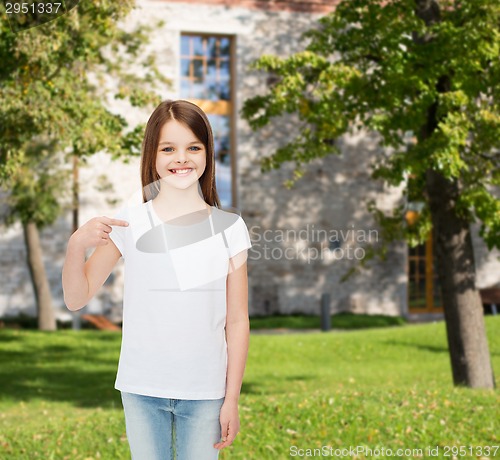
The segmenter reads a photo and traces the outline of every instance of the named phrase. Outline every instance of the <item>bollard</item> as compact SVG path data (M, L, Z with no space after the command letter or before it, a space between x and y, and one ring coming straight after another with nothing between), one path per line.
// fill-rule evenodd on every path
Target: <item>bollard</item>
M81 330L81 316L79 311L74 311L72 317L72 329L75 330Z
M321 299L321 331L329 331L331 328L330 304L330 293L323 293Z

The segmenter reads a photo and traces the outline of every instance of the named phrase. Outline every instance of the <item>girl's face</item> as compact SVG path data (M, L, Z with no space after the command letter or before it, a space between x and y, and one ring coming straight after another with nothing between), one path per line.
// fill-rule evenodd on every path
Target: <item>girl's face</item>
M185 189L197 182L203 173L206 167L206 150L204 144L197 139L192 131L185 125L175 120L171 120L164 124L160 132L160 136L156 160L156 169L161 179L176 188Z

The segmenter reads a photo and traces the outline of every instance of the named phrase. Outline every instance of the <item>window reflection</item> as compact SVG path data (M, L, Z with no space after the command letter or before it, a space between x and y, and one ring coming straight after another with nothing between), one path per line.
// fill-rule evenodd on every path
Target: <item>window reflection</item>
M230 39L222 37L207 37L187 35L182 35L181 40L181 87L188 88L184 97L229 101L230 97Z
M231 166L230 149L229 126L229 116L221 115L208 114L209 120L213 129L216 166L216 184L222 206L231 206Z
M189 67L189 60L181 60L181 76L184 77L189 77L190 72ZM186 80L182 80L182 82L187 83L189 82Z
M192 54L196 56L203 56L204 54L204 50L203 41L202 37L196 36L192 36L194 37L190 37L190 39L192 43L193 50Z
M226 79L228 79L230 74L229 60L221 60L220 63L220 77Z
M191 55L190 46L190 40L185 40L181 38L181 55L183 55L187 56Z
M220 55L229 56L230 42L228 38L222 38L220 41Z

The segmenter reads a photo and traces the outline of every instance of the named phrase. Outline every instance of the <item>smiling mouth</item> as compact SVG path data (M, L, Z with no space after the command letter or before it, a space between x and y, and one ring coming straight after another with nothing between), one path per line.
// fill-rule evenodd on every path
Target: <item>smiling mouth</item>
M173 173L175 175L181 176L185 176L189 174L193 169L191 168L187 168L183 169L170 169L169 171Z

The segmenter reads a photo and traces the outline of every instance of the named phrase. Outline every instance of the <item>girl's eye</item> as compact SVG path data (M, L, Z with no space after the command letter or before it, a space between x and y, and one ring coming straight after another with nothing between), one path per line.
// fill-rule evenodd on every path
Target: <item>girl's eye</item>
M166 149L172 149L172 147L166 147L161 150L167 153L170 152ZM195 150L193 151L197 151L201 150L200 148L196 146L192 146L192 147L189 148L192 149L197 149Z

